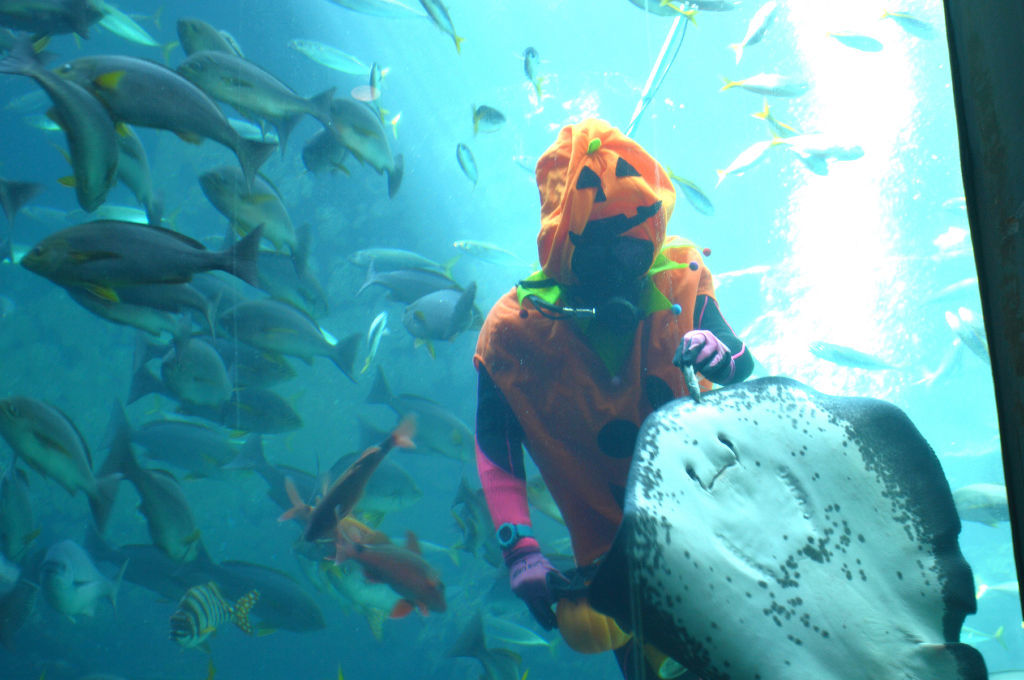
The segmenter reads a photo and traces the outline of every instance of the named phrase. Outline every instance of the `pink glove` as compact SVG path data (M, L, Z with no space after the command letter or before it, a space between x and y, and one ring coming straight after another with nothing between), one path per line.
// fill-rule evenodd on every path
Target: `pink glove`
M557 620L551 608L554 600L548 585L549 573L552 579L568 582L564 575L554 567L540 551L531 547L524 550L514 550L505 558L509 568L510 583L513 593L523 600L539 624L546 630L557 628Z
M734 375L735 367L731 352L726 346L715 334L707 330L700 329L689 331L685 333L677 349L672 363L681 368L685 365L691 365L708 379L720 384L728 381Z

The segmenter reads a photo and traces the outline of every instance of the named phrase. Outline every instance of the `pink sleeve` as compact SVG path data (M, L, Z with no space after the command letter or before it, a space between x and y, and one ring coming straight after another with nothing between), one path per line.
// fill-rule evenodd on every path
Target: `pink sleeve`
M503 469L491 461L477 443L476 448L476 457L478 470L484 494L495 530L503 524L507 523L531 526L527 498L526 484L524 480ZM517 543L517 548L525 547L528 542L537 543L532 537L524 537Z

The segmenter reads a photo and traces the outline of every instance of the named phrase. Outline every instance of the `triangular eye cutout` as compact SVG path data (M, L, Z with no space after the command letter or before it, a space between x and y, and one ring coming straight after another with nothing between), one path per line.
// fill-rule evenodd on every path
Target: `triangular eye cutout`
M592 188L596 188L595 202L602 202L607 199L601 187L600 178L593 170L584 165L577 180L576 189L578 190Z
M633 176L641 176L637 170L621 157L619 157L617 161L615 173L618 178Z

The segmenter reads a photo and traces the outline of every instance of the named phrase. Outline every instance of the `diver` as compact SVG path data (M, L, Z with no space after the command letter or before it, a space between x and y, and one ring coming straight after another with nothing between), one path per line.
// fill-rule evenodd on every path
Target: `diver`
M701 373L700 390L743 381L754 369L751 353L726 323L715 301L712 278L694 244L665 234L676 196L667 172L640 146L604 121L592 119L565 127L537 163L536 176L541 198L541 228L537 239L541 269L498 300L487 315L473 359L479 375L476 448L479 475L509 573L511 588L545 629L557 627L573 649L586 652L614 650L624 677L632 679L643 662L650 677L666 674L665 657L647 644L641 652L613 620L589 608L584 597L562 597L571 590L569 580L546 559L533 533L527 503L523 450L526 445L562 514L571 537L577 576L589 573L610 547L622 518L625 485L640 424L656 407L688 393L681 369L689 365Z

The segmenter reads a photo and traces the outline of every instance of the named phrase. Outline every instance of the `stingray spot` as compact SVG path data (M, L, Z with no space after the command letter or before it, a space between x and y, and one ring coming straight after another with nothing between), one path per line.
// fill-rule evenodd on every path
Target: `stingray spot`
M604 426L597 435L597 443L602 452L609 457L619 459L626 459L632 457L639 429L638 425L626 420L613 420Z

